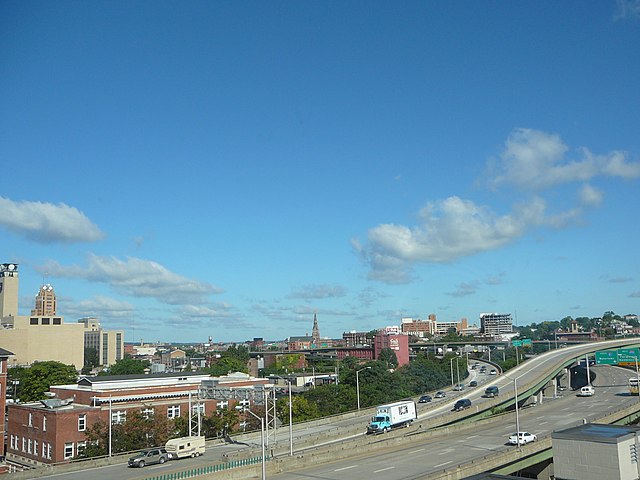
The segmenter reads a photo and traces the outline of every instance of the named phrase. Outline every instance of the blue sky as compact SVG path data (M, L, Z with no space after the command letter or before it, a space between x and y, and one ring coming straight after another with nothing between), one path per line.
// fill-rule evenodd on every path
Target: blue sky
M20 263L20 311L28 315L42 280L54 286L65 321L96 315L107 329L126 329L126 341L242 341L258 337L271 340L310 333L315 312L322 336L340 337L344 331L366 331L435 313L441 321L476 320L482 312L512 313L520 325L572 316L599 316L606 311L640 314L638 193L640 168L640 1L341 2L133 1L5 1L0 4L0 153L3 169L0 210L1 261Z

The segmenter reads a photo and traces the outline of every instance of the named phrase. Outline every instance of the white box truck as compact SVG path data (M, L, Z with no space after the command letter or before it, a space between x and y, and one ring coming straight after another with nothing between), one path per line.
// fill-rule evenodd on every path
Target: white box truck
M370 423L367 428L367 433L386 433L388 430L402 426L407 426L413 422L417 417L416 405L414 401L402 401L385 405L377 407L376 415L372 418Z
M181 437L168 440L165 446L165 449L171 460L175 459L189 457L196 457L204 454L205 450L205 436L190 436L188 437Z

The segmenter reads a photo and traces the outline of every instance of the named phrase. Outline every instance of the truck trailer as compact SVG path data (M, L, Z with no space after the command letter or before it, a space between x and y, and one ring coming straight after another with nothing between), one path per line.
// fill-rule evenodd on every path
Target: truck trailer
M379 406L377 408L376 415L372 418L370 423L367 428L367 433L385 433L391 429L410 425L417 417L417 411L415 401L401 401L395 403Z

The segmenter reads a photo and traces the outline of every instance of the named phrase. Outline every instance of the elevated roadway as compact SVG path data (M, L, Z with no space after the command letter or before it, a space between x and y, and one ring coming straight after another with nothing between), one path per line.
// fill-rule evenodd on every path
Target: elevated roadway
M294 457L289 456L288 428L280 428L271 440L270 453L275 457L268 462L270 478L303 478L292 476L302 465L321 463L315 469L324 472L319 478L348 478L345 472L352 470L360 471L355 478L363 478L360 463L354 468L350 462L355 458L363 458L362 464L373 465L386 455L396 452L414 451L411 457L421 458L419 472L408 474L421 476L407 476L406 469L394 465L401 478L430 478L423 476L441 472L449 466L472 462L488 452L494 457L498 454L510 454L513 449L502 450L506 434L515 431L514 413L487 420L477 420L491 413L513 406L514 387L517 382L520 403L535 393L541 399L535 408L521 409L521 430L531 429L542 437L554 430L586 420L591 421L609 411L622 409L638 403L638 398L626 395L626 383L629 373L623 372L600 387L595 397L577 400L571 395L555 390L553 380L578 358L584 354L607 348L616 348L634 345L639 341L630 339L567 347L551 351L528 360L505 375L485 379L488 383L499 385L501 393L497 399L481 398L486 385L460 393L473 401L472 409L457 413L450 411L455 398L448 396L444 401L420 405L419 421L410 428L375 437L363 435L368 421L373 412L373 408L317 421L294 425ZM84 468L79 472L68 471L69 467L46 469L45 478L57 478L92 480L119 478L124 479L142 479L240 458L255 456L259 449L259 440L255 433L236 438L241 444L209 446L204 457L173 462L138 470L126 469L125 458L115 458L93 462L98 468ZM346 456L344 463L348 468L337 477L330 475L331 466L323 468L322 463L336 461L342 455ZM259 466L236 469L243 479L259 474ZM15 479L38 477L36 471L26 475L22 474L12 475ZM613 367L598 367L601 371L614 372ZM469 421L473 416L474 424L456 425L463 421ZM234 478L229 470L223 477L229 479ZM599 382L609 375L598 375ZM223 478L214 474L208 478ZM425 464L424 458L432 459ZM430 461L438 458L445 461Z

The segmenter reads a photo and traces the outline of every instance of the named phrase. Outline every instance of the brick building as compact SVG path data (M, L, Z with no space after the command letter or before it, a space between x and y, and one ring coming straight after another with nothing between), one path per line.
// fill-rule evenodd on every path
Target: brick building
M108 422L110 412L112 423L124 422L127 412L134 411L173 418L190 415L188 406L206 416L221 408L234 408L237 404L246 401L248 390L262 391L269 380L256 378L239 373L214 378L200 373L168 373L170 374L85 377L81 378L77 384L52 386L49 392L56 397L38 402L10 405L8 411L8 436L7 459L13 462L26 465L47 464L68 461L78 456L86 444L85 432L96 421ZM203 385L215 385L215 391L225 392L227 396L212 396L197 402L198 394L203 391ZM236 392L245 392L239 398Z
M391 335L380 333L378 333L374 338L373 348L374 358L378 359L382 350L388 348L394 352L398 361L398 366L402 366L409 363L409 337L403 334L395 335Z
M4 412L6 408L7 377L8 357L14 354L0 347L0 411ZM0 422L0 438L4 439L6 435L5 426L5 422ZM5 450L4 440L0 444L0 457L4 457L5 453L4 448ZM4 472L0 465L0 473Z

